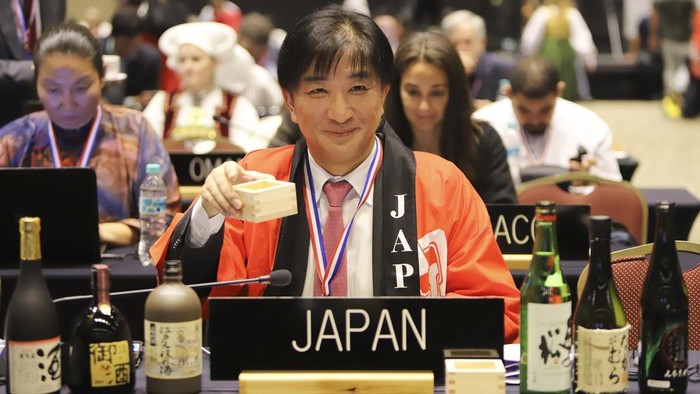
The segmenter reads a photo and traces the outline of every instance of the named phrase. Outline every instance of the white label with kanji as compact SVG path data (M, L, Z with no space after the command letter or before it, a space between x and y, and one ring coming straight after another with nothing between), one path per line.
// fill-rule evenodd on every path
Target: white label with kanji
M571 360L570 356L572 343L571 332L571 301L563 303L551 304L527 303L527 336L528 340L527 363L527 390L532 391L558 391L569 390L571 385Z
M627 359L629 335L629 325L622 328L606 330L600 329L589 329L579 326L576 330L576 359L577 391L592 392L622 392L628 388Z
M146 373L147 377L162 379L179 379L199 376L202 372L202 360L201 351L202 341L201 318L193 321L177 323L156 322L145 320L145 341Z
M60 336L38 341L8 341L9 374L12 393L47 393L61 390L61 351Z

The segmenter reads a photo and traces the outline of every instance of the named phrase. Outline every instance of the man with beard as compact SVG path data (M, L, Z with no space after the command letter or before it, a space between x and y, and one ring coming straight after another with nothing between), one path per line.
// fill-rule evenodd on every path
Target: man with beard
M486 106L477 111L472 115L475 120L487 121L497 130L503 140L508 126L517 124L517 130L520 137L520 156L518 161L522 169L535 166L546 166L559 167L573 171L584 171L603 178L620 181L622 177L612 147L612 135L608 125L595 113L584 107L560 97L565 87L554 64L544 58L536 57L526 57L521 59L512 72L510 78L510 87L505 88L508 98ZM514 179L515 184L520 183L519 179Z

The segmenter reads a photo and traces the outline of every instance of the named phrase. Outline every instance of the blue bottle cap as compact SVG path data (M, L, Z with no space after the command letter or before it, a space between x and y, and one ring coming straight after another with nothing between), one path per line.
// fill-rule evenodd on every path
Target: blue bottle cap
M160 172L160 164L154 163L149 163L151 164L147 164L146 171L147 174L159 174Z

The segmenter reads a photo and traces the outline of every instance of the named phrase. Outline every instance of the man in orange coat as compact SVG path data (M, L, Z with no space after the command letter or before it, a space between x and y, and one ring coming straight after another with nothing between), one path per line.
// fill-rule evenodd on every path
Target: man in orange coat
M159 265L167 258L182 259L187 282L205 281L215 274L220 281L265 275L277 268L292 271L292 283L282 289L253 284L243 288L217 288L213 294L374 297L379 296L493 296L505 299L505 341L512 342L518 338L520 296L496 243L485 206L462 172L449 162L437 156L407 149L381 115L393 72L391 46L378 26L369 17L334 6L309 14L290 31L279 54L279 81L293 120L298 124L304 137L297 145L252 152L240 163L228 162L212 170L194 207L172 225L151 251ZM232 185L268 176L296 183L298 215L254 224L237 220L242 204ZM344 188L348 196L333 203L335 188Z

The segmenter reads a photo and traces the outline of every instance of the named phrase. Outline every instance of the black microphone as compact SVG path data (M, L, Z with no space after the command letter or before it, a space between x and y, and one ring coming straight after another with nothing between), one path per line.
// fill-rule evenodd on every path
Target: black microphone
M214 115L213 116L213 120L225 126L230 126L230 120L227 118L221 115L216 114Z
M281 287L287 286L291 282L292 276L290 271L285 269L271 271L270 274L253 278L216 282L212 282L189 284L185 285L191 288L199 288L216 287L230 285L243 285L252 283L269 284L270 286ZM139 289L116 292L109 293L110 297L146 293L152 292L155 288ZM66 301L85 299L91 299L93 295L78 295L72 296L57 298L52 301L55 303Z

